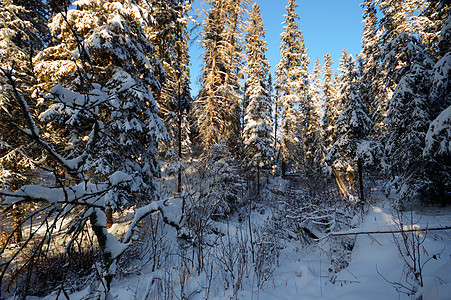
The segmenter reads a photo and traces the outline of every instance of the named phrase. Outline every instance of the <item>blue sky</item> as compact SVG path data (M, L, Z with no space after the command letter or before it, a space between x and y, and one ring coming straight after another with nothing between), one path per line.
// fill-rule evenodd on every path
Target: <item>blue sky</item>
M300 17L298 24L303 33L306 45L311 62L310 70L311 70L317 56L322 64L324 53L331 53L334 64L333 68L337 70L339 59L344 48L350 54L356 55L360 52L361 46L361 33L363 29L362 19L363 9L359 6L362 0L297 0L296 2L299 6L296 11ZM266 34L265 39L268 44L267 56L271 65L271 71L274 76L274 71L275 65L280 61L280 34L283 30L281 23L285 20L283 16L286 12L287 0L261 0L256 2L260 5L262 17ZM192 92L194 97L199 90L198 81L202 62L200 58L202 51L197 41L190 43ZM200 8L199 0L195 0L193 6L194 9Z

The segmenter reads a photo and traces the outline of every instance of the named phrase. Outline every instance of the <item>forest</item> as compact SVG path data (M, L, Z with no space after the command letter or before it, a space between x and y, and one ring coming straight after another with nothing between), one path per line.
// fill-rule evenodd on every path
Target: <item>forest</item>
M0 0L0 299L428 299L450 299L451 295L451 87L451 2L447 0L361 0L363 28L360 53L354 57L344 49L338 64L325 52L323 66L318 58L311 62L300 24L303 0L288 0L279 44L268 45L260 8L266 1L229 0ZM202 47L202 68L199 78L191 79L189 50L195 39ZM280 47L280 60L272 75L267 55L268 48ZM193 95L191 81L198 80L200 91ZM202 9L193 11L193 2L200 2Z

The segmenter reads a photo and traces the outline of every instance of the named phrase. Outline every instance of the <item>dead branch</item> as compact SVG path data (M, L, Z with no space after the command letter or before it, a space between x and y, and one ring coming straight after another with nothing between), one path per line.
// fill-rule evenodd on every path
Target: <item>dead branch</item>
M342 236L353 235L374 234L390 234L408 232L417 232L434 231L447 230L451 230L451 227L438 227L436 228L428 228L410 229L396 230L392 230L382 231L384 230L378 231L366 231L346 232L333 232L328 235L329 236Z

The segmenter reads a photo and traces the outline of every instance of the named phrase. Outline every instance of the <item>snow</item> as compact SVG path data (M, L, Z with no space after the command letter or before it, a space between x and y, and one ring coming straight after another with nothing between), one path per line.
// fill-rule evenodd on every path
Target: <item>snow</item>
M267 234L265 238L275 238L280 248L280 252L271 277L258 289L252 264L248 264L251 270L243 279L243 287L237 291L236 298L241 299L285 299L346 300L413 299L409 296L398 292L388 281L406 284L403 260L400 256L394 241L395 234L363 234L357 236L350 257L349 265L335 275L329 272L332 247L335 240L342 237L323 237L318 244L304 245L297 239L285 239ZM180 276L184 266L177 251L176 232L174 228L166 225L162 230L161 243L166 245L167 253L162 253L161 259L172 261L170 265L153 270L149 261L153 255L144 250L143 256L130 266L130 272L113 280L109 297L120 299L138 299L163 297L163 286L171 277L174 293L180 293ZM425 264L423 269L424 287L417 292L416 297L421 294L424 299L451 299L451 231L442 230L417 233L426 237L421 253L423 262L436 254L438 259L432 259ZM161 210L168 218L176 221L180 213L181 198L157 201L135 210L133 218L124 223L115 223L106 235L106 247L112 258L119 257L132 243L142 243L143 231L154 231L146 224L138 229L138 222L144 222L144 217L150 214L152 218L158 218L158 214L151 213ZM379 199L378 204L371 207L361 223L356 217L351 221L358 227L338 232L352 234L358 232L383 231L397 229L398 217L394 215L390 202L383 202ZM229 238L233 239L247 231L247 221L241 222L233 215L227 220L210 223L220 235L209 234L205 241L212 246L208 251L215 257L221 257L223 249L219 245L226 245ZM407 223L405 228L426 228L451 226L451 208L423 208L422 211L411 212L407 211L403 215L413 218L415 224ZM200 275L193 269L188 271L183 291L193 300L205 299L208 282L208 273L202 271ZM212 284L208 299L227 299L234 298L233 288L224 289L224 277L219 264L214 263ZM269 205L262 210L257 208L251 215L251 222L258 232L265 234L262 226L272 219L273 213ZM89 288L70 294L70 299L84 299L91 296ZM97 214L97 225L105 226L106 222L105 215L99 210ZM110 267L108 273L124 272L115 261ZM129 178L119 173L109 180L118 183ZM22 192L48 194L45 190L33 189ZM281 188L284 181L279 179L272 182L273 186ZM114 236L125 230L125 234L121 242ZM55 299L55 293L43 299Z
M116 172L109 176L109 182L114 186L124 182L131 181L134 179L129 175L125 173L120 171L116 171Z
M425 138L426 142L423 154L424 156L433 155L451 155L451 105L443 111L440 114L430 125L427 133Z

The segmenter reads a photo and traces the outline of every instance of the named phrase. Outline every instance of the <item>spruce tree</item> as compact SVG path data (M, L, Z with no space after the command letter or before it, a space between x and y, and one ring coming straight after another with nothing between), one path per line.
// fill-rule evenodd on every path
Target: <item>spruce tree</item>
M246 83L246 97L250 100L245 111L245 126L243 134L244 152L244 157L247 165L253 174L257 175L257 186L260 186L260 172L267 172L270 168L274 153L272 145L272 139L270 122L271 104L268 86L266 79L269 68L269 64L265 54L267 48L266 43L263 39L264 35L263 23L260 14L260 7L255 3L250 14L248 26L246 32L246 72L248 76Z
M384 127L383 121L386 115L387 100L388 96L384 88L384 83L385 73L381 66L380 34L377 25L377 10L373 0L367 0L360 6L364 7L364 12L363 17L364 27L362 39L362 50L359 56L359 60L361 69L361 96L368 105L369 109L369 113L374 125L372 133L374 138L380 138L384 131Z
M331 148L334 140L335 130L335 124L337 119L339 115L336 110L337 109L336 102L336 91L334 73L331 67L333 63L331 60L331 54L325 54L324 57L325 62L323 69L323 82L322 91L324 102L324 113L322 122L323 130L324 141L324 145L326 152Z
M399 189L401 202L407 202L416 198L427 188L427 179L424 172L425 162L422 155L425 144L425 136L432 117L428 108L429 98L429 91L431 84L431 71L434 63L426 54L423 47L416 38L404 33L399 35L387 45L384 52L388 69L388 75L398 84L390 101L387 117L388 136L386 146L386 150L390 160L390 171L393 176L400 176L400 185Z
M430 124L426 135L425 146L423 152L423 156L426 160L426 172L429 180L426 192L430 199L436 202L440 202L443 206L451 203L451 159L450 161L451 150L451 51L448 46L448 50L443 56L434 66L432 71L431 86L429 94L430 99L428 107L431 112L431 116L433 120ZM447 21L443 24L438 44L439 53L443 53L446 46L451 44L451 16L449 16Z
M49 32L46 25L47 8L42 1L30 1L16 0L10 1L0 0L0 68L4 71L0 71L0 189L17 190L22 186L30 183L39 176L36 166L36 162L42 163L41 153L35 149L35 145L20 133L17 126L26 127L26 123L22 116L21 110L14 99L13 89L5 75L10 72L15 79L16 88L24 95L30 110L34 110L35 100L32 96L36 91L32 60L35 54L42 49L49 40ZM17 243L21 241L21 220L26 210L24 206L15 205L12 211L12 224L15 229L13 240Z
M284 162L289 163L299 164L303 167L305 156L305 140L304 142L306 108L308 101L308 88L309 82L308 65L310 61L308 57L302 33L296 23L299 18L295 10L298 6L294 0L289 0L285 17L286 21L282 22L284 30L281 35L281 58L279 63L276 67L276 77L279 99L281 106L281 117L282 121L281 128L281 149Z
M156 159L157 141L167 139L167 133L158 115L158 109L153 96L162 87L156 76L164 72L154 53L154 48L147 39L141 27L142 18L134 13L141 8L129 2L113 4L107 1L77 1L75 10L69 10L66 15L58 14L54 16L49 26L53 35L58 38L59 43L44 50L36 59L36 76L42 86L50 89L50 95L43 105L47 108L41 115L41 120L47 122L54 132L49 139L64 149L68 159L82 154L95 129L98 140L92 147L96 147L97 151L92 151L84 168L90 169L90 176L94 182L101 180L120 170L134 178L128 192L123 192L111 196L111 207L136 202L147 202L157 198L154 178L159 176L159 165ZM85 101L80 103L70 103L77 98L70 97L70 92L88 94ZM57 68L59 72L50 72Z
M244 11L247 1L241 0L209 0L204 3L210 7L202 24L203 28L202 46L205 51L203 58L204 62L200 81L202 88L196 100L196 114L200 141L206 151L211 145L223 142L230 148L232 155L237 156L239 152L241 126L240 122L241 112L239 103L240 97L240 84L239 80L241 76L240 60L241 56L240 29Z
M412 33L419 35L421 43L425 46L427 54L434 60L440 59L447 51L442 51L438 46L441 35L441 31L450 14L451 7L451 3L448 1L435 0L431 1L422 1L416 0L411 4L412 8L415 12L410 17L408 21L409 27L412 28Z
M306 126L305 138L306 142L306 166L310 174L318 175L322 161L324 157L324 152L323 137L321 119L321 108L320 104L321 94L321 72L319 59L317 58L313 69L309 92L306 118L305 122Z
M168 148L172 148L177 151L178 155L188 154L190 150L189 125L187 114L191 106L190 83L188 45L189 36L187 31L188 21L187 13L191 7L189 3L183 0L177 0L167 1L155 0L150 2L152 7L146 7L149 12L152 11L152 18L154 21L149 23L145 28L146 35L150 38L150 42L155 46L155 54L161 63L166 73L165 79L161 78L162 83L162 87L156 98L161 117L169 134L170 139L167 143L161 144L164 153ZM143 1L143 5L147 2Z
M350 178L355 178L358 155L358 150L359 146L366 138L368 133L371 128L371 121L368 116L366 107L360 95L359 79L359 75L356 69L356 63L352 56L343 51L343 55L340 61L339 89L338 98L342 111L336 123L337 131L336 139L326 158L327 163L343 173L347 173Z

